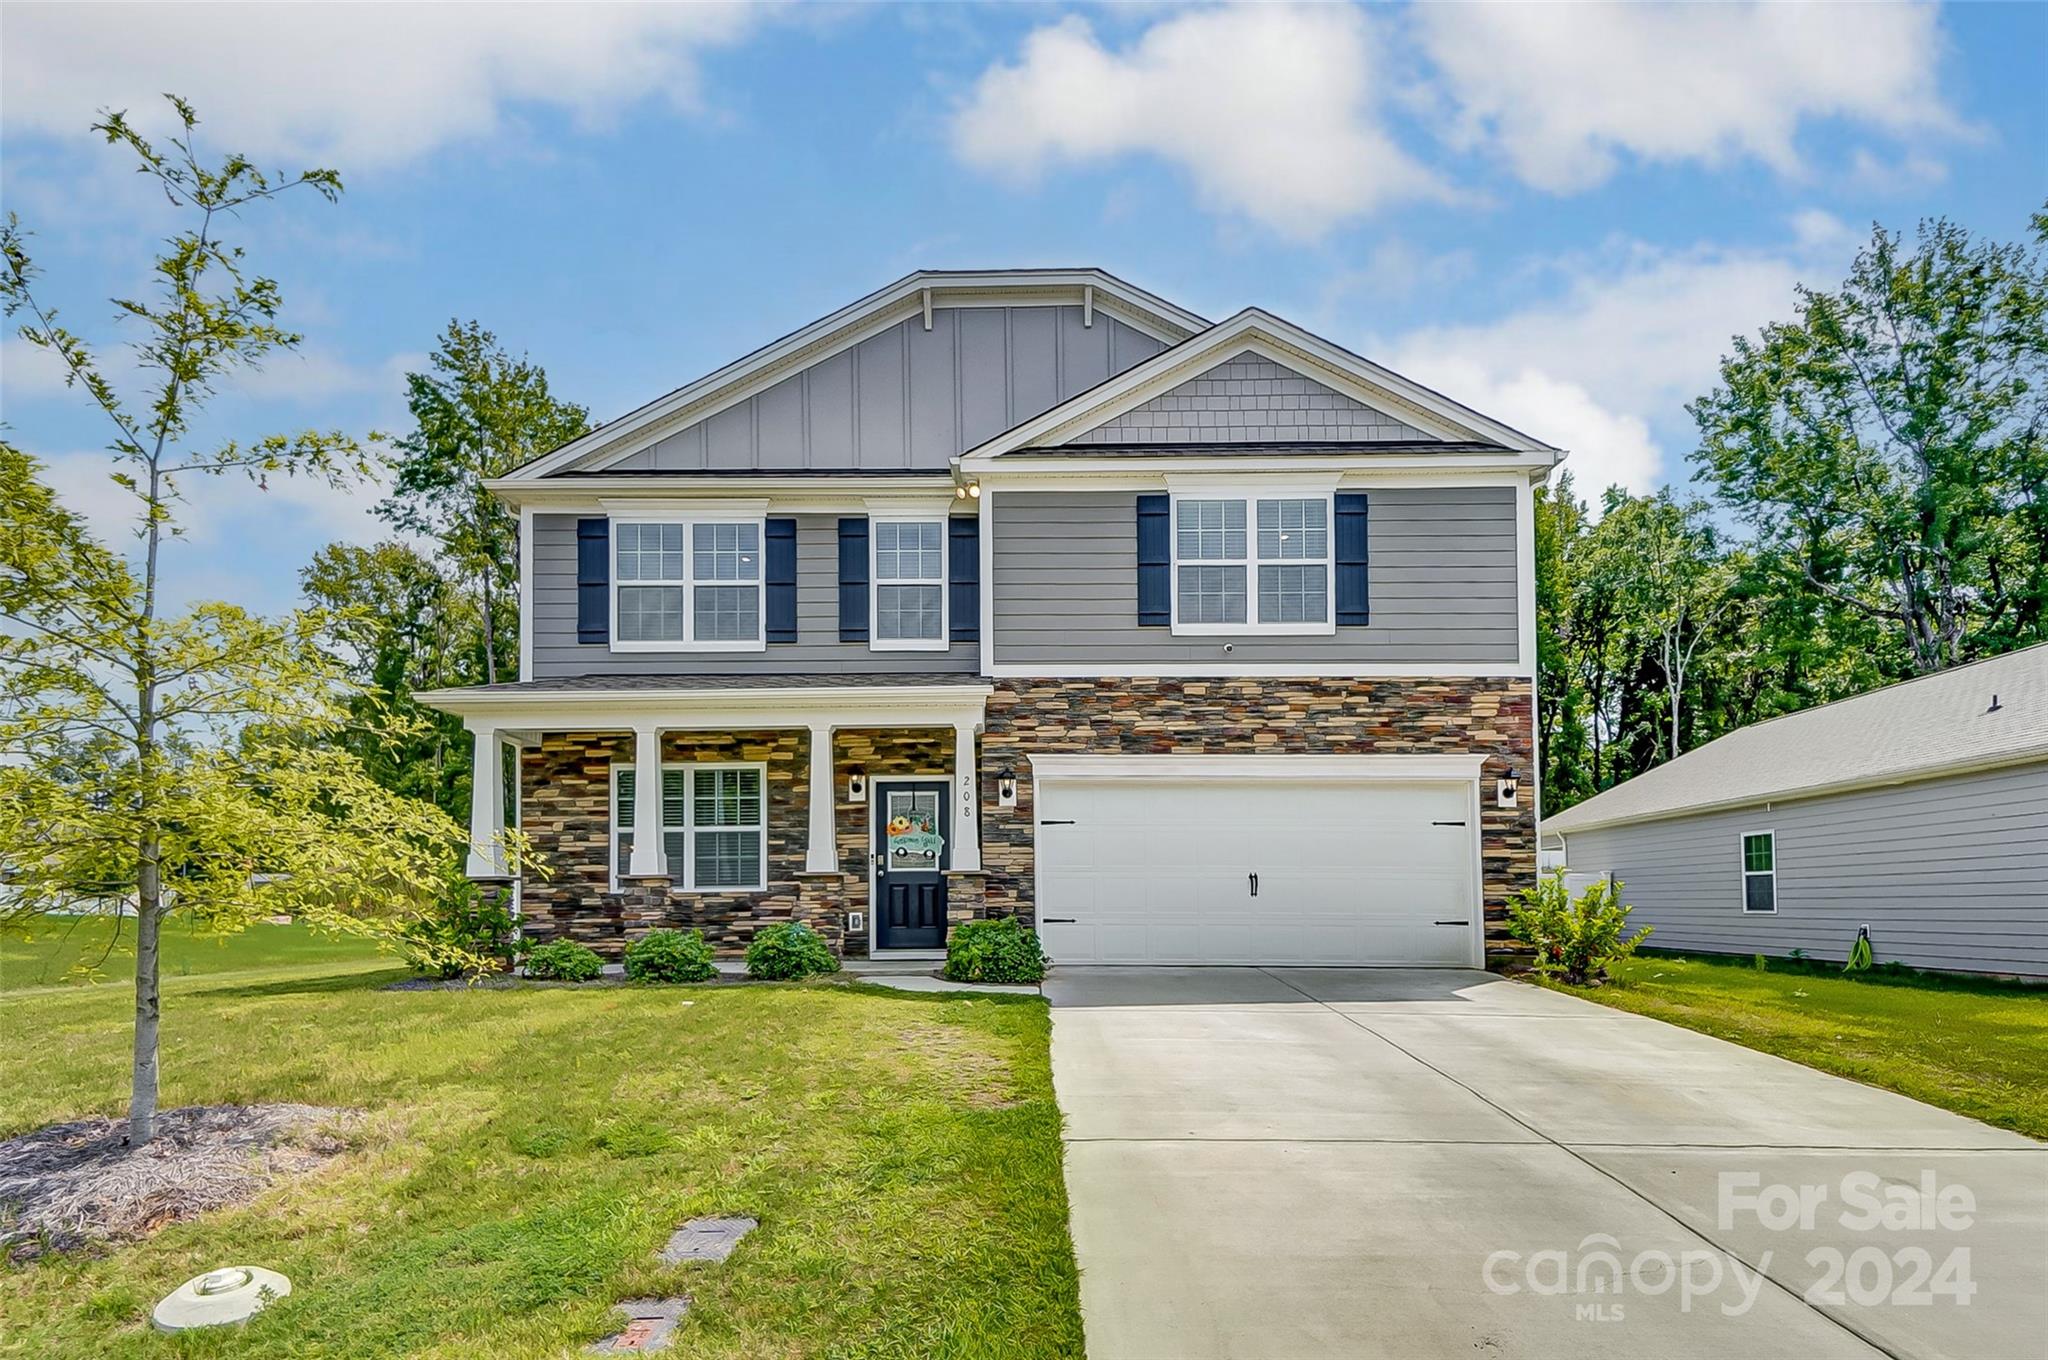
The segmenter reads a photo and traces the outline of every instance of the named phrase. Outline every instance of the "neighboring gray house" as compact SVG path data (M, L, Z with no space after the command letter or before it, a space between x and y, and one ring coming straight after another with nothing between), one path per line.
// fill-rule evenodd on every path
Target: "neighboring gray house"
M1534 493L1560 452L1255 308L1214 324L1103 272L1085 269L913 274L490 483L521 522L521 679L422 697L464 718L476 741L472 875L512 883L494 838L505 823L522 826L549 865L515 883L529 933L580 937L609 952L654 926L698 927L727 952L773 921L810 921L846 953L938 949L957 920L1011 914L1038 929L1056 960L1112 962L1480 964L1511 892L1534 878Z
M1875 960L1931 969L2048 977L2048 644L1960 667L1739 730L1544 820L1545 851L1561 847L1571 883L1610 875L1622 883L1634 924L1654 926L1656 948L1844 959L1860 928L1868 926Z

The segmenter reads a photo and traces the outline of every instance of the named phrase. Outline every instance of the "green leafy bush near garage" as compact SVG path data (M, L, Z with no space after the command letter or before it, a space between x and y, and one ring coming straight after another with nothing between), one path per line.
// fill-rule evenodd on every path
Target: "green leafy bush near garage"
M1048 964L1036 933L1026 929L1013 917L964 922L950 929L945 977L957 981L995 983L1037 983L1043 979Z

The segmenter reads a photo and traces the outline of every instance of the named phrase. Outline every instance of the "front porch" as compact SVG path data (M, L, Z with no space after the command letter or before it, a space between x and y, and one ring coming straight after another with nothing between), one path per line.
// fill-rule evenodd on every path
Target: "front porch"
M978 748L988 685L957 675L856 683L767 684L733 677L673 677L643 688L543 693L540 685L463 692L462 713L476 745L469 876L516 895L525 932L535 939L570 937L614 958L629 940L656 928L699 929L722 955L735 956L766 926L797 920L819 931L843 957L939 955L949 924L984 914ZM506 864L498 828L512 825L525 833L540 865L517 873ZM898 873L876 865L877 849L914 844L932 851L927 861L897 850ZM915 808L921 824L892 839L885 813Z

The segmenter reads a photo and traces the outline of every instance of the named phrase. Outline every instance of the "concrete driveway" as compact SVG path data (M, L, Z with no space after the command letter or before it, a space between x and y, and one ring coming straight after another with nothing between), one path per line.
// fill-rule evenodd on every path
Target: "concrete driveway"
M2035 1360L2048 1355L2048 1145L1676 1027L1473 971L1059 968L1044 988L1053 1005L1053 1073L1067 1124L1066 1170L1089 1353L1095 1360L1336 1357L1616 1358L1953 1356L1979 1360Z

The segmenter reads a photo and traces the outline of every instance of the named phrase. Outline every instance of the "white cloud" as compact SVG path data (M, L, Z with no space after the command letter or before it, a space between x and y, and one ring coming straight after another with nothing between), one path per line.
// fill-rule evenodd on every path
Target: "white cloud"
M0 341L0 399L45 396L63 391L67 372L66 364L50 350L12 334Z
M1751 252L1704 248L1672 252L1624 242L1594 256L1564 261L1565 286L1557 296L1481 323L1423 327L1370 347L1389 367L1570 452L1568 467L1581 494L1594 497L1610 483L1641 492L1686 475L1667 442L1691 428L1684 404L1711 389L1732 337L1789 315L1798 281L1830 282L1841 274L1855 235L1802 213L1788 250Z
M1129 155L1157 156L1188 174L1209 207L1247 216L1289 236L1306 239L1388 203L1450 196L1443 182L1400 150L1377 123L1377 107L1388 91L1377 34L1366 16L1351 7L1292 8L1275 6L1200 10L1168 14L1118 51L1104 46L1086 21L1073 16L1030 34L1016 63L987 69L953 121L953 146L962 160L983 171L1029 179L1053 163L1107 162Z
M1453 140L1495 148L1526 183L1555 193L1586 189L1614 174L1624 154L1648 162L1758 160L1787 175L1802 169L1795 136L1807 120L1841 118L1898 135L1962 130L1938 90L1937 67L1945 46L1936 9L1927 4L1437 5L1412 10L1414 30L1459 112Z
M238 149L262 158L335 164L348 171L402 163L451 142L502 135L509 107L525 103L562 107L593 124L640 100L658 98L685 112L700 107L698 56L704 49L738 40L752 24L754 11L739 5L380 4L158 5L9 5L0 79L7 89L4 114L7 129L82 138L100 108L126 109L146 129L164 127L163 90L176 91L196 103L208 147Z
M386 492L382 482L355 482L338 488L309 478L272 477L264 487L239 474L214 477L187 475L177 482L183 497L170 506L180 546L213 552L251 525L263 525L267 533L288 525L287 532L303 532L308 556L315 547L334 538L364 544L398 535L374 515L374 507ZM140 512L134 495L110 480L118 465L112 455L103 452L77 451L42 457L44 478L64 506L83 519L97 540L123 554L134 548Z

